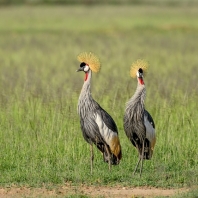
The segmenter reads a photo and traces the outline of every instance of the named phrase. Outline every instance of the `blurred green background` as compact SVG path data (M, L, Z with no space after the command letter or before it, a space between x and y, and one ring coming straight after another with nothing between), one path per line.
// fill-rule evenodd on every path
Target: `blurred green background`
M121 0L123 1L115 0L0 0L0 3L3 4L7 5L14 4L33 4L31 5L38 4L85 4L89 5L98 4L116 4L120 5L127 4L148 4L169 5L173 6L178 5L188 5L197 4L198 2L195 0Z
M1 173L0 182L1 186L15 185L40 186L44 184L63 184L67 182L77 185L84 183L90 185L153 186L168 188L189 187L197 186L198 178L198 151L197 144L198 112L198 86L197 82L198 66L198 12L197 1L149 1L93 1L1 1L0 14L0 169ZM115 166L110 173L107 164L103 162L101 154L95 148L94 173L90 175L90 161L89 145L84 141L80 128L79 118L77 114L77 104L84 77L82 73L75 72L79 65L77 55L84 51L92 51L101 59L102 67L99 74L93 74L92 87L92 96L105 110L111 114L117 124L123 152L123 158L119 166ZM147 90L146 109L151 113L156 125L157 141L152 160L144 162L144 170L141 180L138 175L132 178L132 172L138 157L135 149L126 137L123 128L123 119L125 104L134 93L137 85L137 81L129 76L130 64L139 58L147 60L150 64L145 80Z

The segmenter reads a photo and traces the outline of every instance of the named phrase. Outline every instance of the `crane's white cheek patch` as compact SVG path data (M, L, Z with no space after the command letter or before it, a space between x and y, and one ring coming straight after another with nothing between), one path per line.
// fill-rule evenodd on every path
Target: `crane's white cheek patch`
M89 69L89 66L86 65L84 68L84 70L86 73Z
M112 152L116 155L118 155L120 151L121 147L120 149L120 144L119 139L117 133L116 133L109 129L98 114L96 114L96 120L95 120L99 128L100 133L103 138L108 145L109 145Z
M144 122L146 129L146 137L151 143L151 147L155 148L154 147L156 139L155 134L155 130L151 124L145 116L144 118Z

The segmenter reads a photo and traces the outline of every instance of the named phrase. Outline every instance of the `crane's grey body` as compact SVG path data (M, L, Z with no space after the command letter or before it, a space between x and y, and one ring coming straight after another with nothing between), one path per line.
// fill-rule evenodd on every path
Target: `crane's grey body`
M78 113L80 117L81 128L83 135L84 138L90 145L95 144L99 150L103 153L104 161L115 165L120 163L119 162L120 158L121 160L121 149L120 145L116 145L116 143L117 139L119 143L118 134L118 132L117 127L114 121L110 115L102 108L100 106L92 97L91 94L91 79L92 73L90 69L86 74L85 74L87 79L85 80L79 97L78 106ZM120 151L116 152L117 147L120 147Z
M139 155L139 161L136 167L136 169L138 165L140 161L140 160L147 159L151 159L153 151L153 148L155 144L155 125L153 120L151 116L148 111L145 110L144 105L144 101L146 96L146 92L145 85L138 82L138 85L135 93L129 101L127 102L125 111L124 120L124 129L127 136L133 145L137 148ZM135 169L134 173L137 170Z

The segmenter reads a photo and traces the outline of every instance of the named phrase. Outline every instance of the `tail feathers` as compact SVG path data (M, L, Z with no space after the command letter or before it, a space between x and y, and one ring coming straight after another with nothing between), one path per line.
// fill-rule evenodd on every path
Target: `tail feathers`
M116 156L118 159L119 160L121 160L122 156L121 145L120 144L119 137L118 136L114 136L111 141L109 146L112 154Z
M151 142L147 139L145 139L144 146L144 154L143 159L150 160L152 158L154 146L155 144L155 142ZM139 148L139 155L143 154L142 153L142 148L143 147Z
M118 155L119 156L114 155L111 151L109 146L107 146L108 150L107 152L107 150L104 145L105 144L97 144L97 148L103 153L103 158L105 163L106 161L108 164L109 160L108 151L110 154L110 158L112 166L113 165L118 165L120 161L121 157L122 159L122 153L120 149L120 151Z
M112 153L110 155L110 160L112 165L118 165L120 161L121 160ZM108 153L106 150L103 152L103 156L104 162L107 162L108 164L109 160Z

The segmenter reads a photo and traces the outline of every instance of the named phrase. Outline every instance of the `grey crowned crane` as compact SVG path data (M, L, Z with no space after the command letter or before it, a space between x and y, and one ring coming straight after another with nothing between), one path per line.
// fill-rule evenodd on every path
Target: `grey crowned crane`
M122 155L120 141L118 135L118 130L116 125L114 121L110 115L92 98L91 91L91 85L92 71L97 73L100 69L100 62L97 56L90 52L90 53L85 52L78 55L78 59L80 63L80 68L76 71L83 71L85 74L84 83L79 97L78 104L78 113L80 117L80 121L82 133L85 140L90 144L91 160L91 174L93 170L93 162L94 158L93 149L93 144L95 144L98 149L103 153L103 160L109 164L109 170L111 169L111 165L116 165L120 162Z
M143 74L146 70L148 66L147 62L146 62L142 60L137 60L136 62L132 64L130 72L131 77L135 78L136 76L137 80L137 86L136 90L134 94L126 104L125 114L124 115L124 128L126 135L131 142L136 148L138 152L139 156L139 158L134 171L133 173L134 175L141 160L140 172L140 176L141 176L143 167L143 160L150 160L152 156L156 140L155 129L155 125L153 119L149 113L145 108L144 103L146 95L146 89L143 77Z

